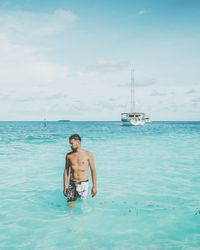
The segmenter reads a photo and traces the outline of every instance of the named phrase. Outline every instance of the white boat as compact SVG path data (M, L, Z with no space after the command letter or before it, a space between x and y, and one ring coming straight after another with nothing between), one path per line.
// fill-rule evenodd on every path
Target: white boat
M134 112L132 113L122 113L121 116L122 125L129 126L134 125L132 126L144 125L145 123L145 118L144 120L145 114L143 113Z
M146 116L144 119L145 119L145 123L151 123L152 122L151 118Z
M134 86L134 70L132 70L131 73L131 108L130 112L127 112L121 113L121 117L122 125L129 126L135 126L144 125L145 123L149 118L146 121L145 117L146 117L145 113L137 112L135 110L135 98L134 93L135 95Z

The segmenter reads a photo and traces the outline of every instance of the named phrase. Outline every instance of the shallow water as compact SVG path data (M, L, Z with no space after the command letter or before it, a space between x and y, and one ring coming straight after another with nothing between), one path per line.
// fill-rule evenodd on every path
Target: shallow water
M0 122L0 169L1 173L0 188L1 201L0 206L0 249L7 249L92 249L200 249L200 201L199 197L200 185L200 153L200 122L154 122L141 127L124 127L118 122L48 122L45 128L43 122ZM79 133L82 137L82 147L93 152L98 176L98 195L93 199L89 197L85 202L77 201L74 209L68 208L66 200L62 193L62 175L64 167L65 153L69 151L68 136L74 133Z

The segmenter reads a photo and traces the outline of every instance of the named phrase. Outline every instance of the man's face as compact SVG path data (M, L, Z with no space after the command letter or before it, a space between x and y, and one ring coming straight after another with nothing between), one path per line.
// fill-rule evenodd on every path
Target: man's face
M79 140L71 139L69 142L70 146L73 151L77 150L80 144L80 141Z

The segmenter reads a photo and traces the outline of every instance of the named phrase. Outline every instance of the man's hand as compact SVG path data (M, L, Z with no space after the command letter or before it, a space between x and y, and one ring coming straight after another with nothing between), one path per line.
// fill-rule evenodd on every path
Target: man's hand
M65 189L67 188L63 189L63 192L64 196L67 196L67 189Z
M95 196L97 192L96 187L92 187L91 192L91 196L94 197Z

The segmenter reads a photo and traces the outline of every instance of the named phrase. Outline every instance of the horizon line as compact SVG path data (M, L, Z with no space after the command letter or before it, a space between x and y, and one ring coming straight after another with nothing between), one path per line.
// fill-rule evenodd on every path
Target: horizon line
M0 122L61 122L65 123L76 122L121 122L121 120L65 120L61 119L63 120L0 120ZM153 120L152 123L155 122L200 122L200 120Z

